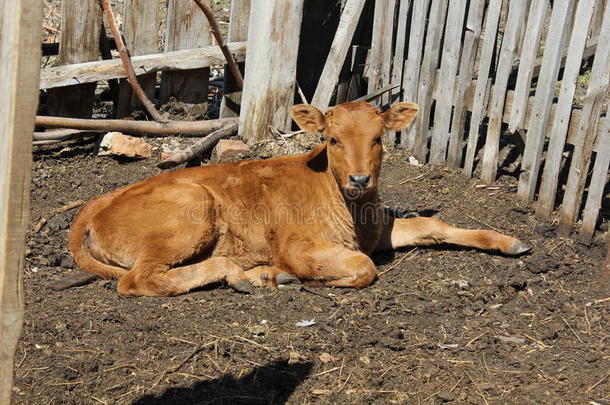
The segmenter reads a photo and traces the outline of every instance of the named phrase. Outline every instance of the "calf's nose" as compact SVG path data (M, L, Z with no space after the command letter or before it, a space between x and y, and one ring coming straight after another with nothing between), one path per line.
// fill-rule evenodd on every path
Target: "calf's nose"
M354 186L358 187L363 188L367 186L370 180L371 176L367 175L358 174L356 175L349 175L349 182Z

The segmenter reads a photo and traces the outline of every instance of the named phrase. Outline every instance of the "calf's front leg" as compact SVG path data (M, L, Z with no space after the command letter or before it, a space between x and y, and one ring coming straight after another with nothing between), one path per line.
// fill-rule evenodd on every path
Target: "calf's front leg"
M477 230L463 229L451 226L435 218L423 217L418 217L409 219L389 218L384 227L380 241L375 251L386 251L402 247L417 246L426 246L444 243L477 248L484 250L497 250L508 255L518 255L530 250L531 247L517 239L492 230Z

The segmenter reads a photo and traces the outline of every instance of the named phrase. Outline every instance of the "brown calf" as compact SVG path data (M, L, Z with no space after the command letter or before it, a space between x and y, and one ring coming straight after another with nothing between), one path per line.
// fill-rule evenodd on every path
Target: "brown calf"
M250 292L253 286L273 286L299 279L309 284L345 287L365 287L376 279L376 269L370 256L373 252L403 247L449 243L515 255L530 250L528 246L514 238L489 230L467 230L455 228L433 218L394 219L385 214L378 197L378 181L382 159L382 136L386 130L402 130L414 120L419 107L411 103L399 103L384 113L366 103L344 103L323 114L311 105L297 105L292 108L293 118L304 131L322 131L327 141L309 153L266 160L255 160L184 169L162 174L92 199L77 215L70 234L70 250L81 268L104 278L119 277L118 292L123 295L167 296L184 293L206 284L223 281L239 291Z

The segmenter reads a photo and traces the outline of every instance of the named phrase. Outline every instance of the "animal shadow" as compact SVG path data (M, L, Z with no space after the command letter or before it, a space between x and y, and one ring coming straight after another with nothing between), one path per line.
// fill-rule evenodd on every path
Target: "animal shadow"
M202 380L186 387L175 387L169 388L160 395L146 395L136 400L132 405L170 405L184 404L245 405L268 404L279 405L284 404L296 389L310 373L313 363L307 362L289 365L286 361L276 361L269 364L257 367L250 373L238 379L231 374L227 374L213 380Z

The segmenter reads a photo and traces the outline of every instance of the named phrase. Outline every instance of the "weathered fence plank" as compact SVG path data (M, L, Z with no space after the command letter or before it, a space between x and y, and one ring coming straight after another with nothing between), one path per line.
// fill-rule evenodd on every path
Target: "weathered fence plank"
M396 0L375 1L375 6L373 28L371 53L368 71L368 94L391 84L391 62L394 15ZM386 104L390 98L387 93L373 102L378 105Z
M83 1L62 1L61 39L59 53L57 61L57 65L66 65L83 62L99 60L99 43L102 19L102 13L98 0L85 0ZM50 114L69 117L86 118L91 116L94 100L95 83L75 86L50 91L48 102Z
M419 78L418 99L418 103L420 107L420 115L414 126L416 127L416 136L414 148L415 155L423 162L426 161L428 150L428 138L430 115L431 110L433 85L441 46L441 41L445 20L447 10L448 0L432 0L430 12L429 21L426 38L426 43L422 65Z
M226 42L247 41L248 26L250 13L251 0L232 0L229 25L228 38ZM224 71L224 84L223 89L224 95L221 104L220 113L220 117L225 118L238 116L240 108L242 94L242 90L238 87L230 70L227 65ZM238 65L243 76L244 67L244 63Z
M0 107L0 195L0 403L9 404L13 395L13 375L15 350L22 330L24 302L23 285L23 257L25 242L25 230L30 216L29 205L31 166L31 148L35 114L38 103L38 81L41 54L40 47L40 31L42 11L42 3L37 0L0 0L0 78L0 93L4 97Z
M484 0L473 0L470 3L463 43L459 70L453 102L454 106L454 112L450 132L450 137L447 161L447 165L451 167L458 168L461 162L463 150L464 130L464 122L468 106L466 100L466 94L470 86L472 86L472 77L474 69L477 48L479 43L481 32L485 2Z
M437 97L434 118L434 125L432 129L432 135L430 155L429 163L439 163L445 161L450 129L456 77L460 55L461 38L463 29L463 24L466 6L466 0L450 0L446 24L445 35L439 78L440 84L440 88Z
M225 60L219 46L213 45L201 48L132 57L132 62L136 75L143 75L151 72L160 71L187 70L198 69L215 65L222 64ZM87 83L103 80L127 77L120 59L115 59L46 68L41 71L40 88L45 89L68 86L78 83ZM244 61L246 52L246 42L228 43L227 45L237 61Z
M159 6L156 2L152 2L148 0L126 0L124 4L124 28L125 44L131 56L153 54L157 52L159 47L158 35L160 18ZM118 117L122 117L130 115L132 111L141 106L129 84L126 80L121 80L120 85L117 112ZM140 76L138 80L142 88L150 100L154 99L154 95L156 84L156 72L151 74Z
M293 104L296 74L296 65L299 39L303 10L303 0L293 0L289 2L253 1L249 26L247 60L240 118L239 133L241 137L250 143L269 137L269 125L281 131L288 131L291 127L289 108Z
M204 14L193 1L179 0L168 0L166 41L165 52L205 47L212 43L212 38L208 21ZM165 104L172 96L183 102L197 104L207 102L209 75L209 68L203 68L186 71L174 72L163 72L162 77L162 82L160 96L160 102Z
M496 177L498 162L499 142L502 124L502 116L505 104L505 98L508 82L516 52L520 23L524 19L526 12L526 7L525 2L519 1L512 1L509 6L509 10L502 42L498 65L490 109L489 118L489 123L482 161L481 178L484 182L494 182Z
M603 125L599 143L599 151L597 154L588 192L586 203L583 213L582 225L579 234L579 239L582 243L589 244L593 237L598 218L609 169L610 163L610 119L606 119Z
M402 86L402 81L405 65L404 55L407 36L407 20L411 4L411 0L399 0L399 8L398 13L394 55L392 65L391 80L391 84ZM401 91L401 87L398 88L390 92L390 100L394 100ZM396 136L394 131L390 131L390 140L393 146L401 146L396 144ZM402 131L401 140L406 136L405 131Z
M403 82L403 100L418 103L417 94L423 49L427 13L430 0L418 0L413 3L413 8L407 60L404 65ZM406 148L413 148L414 146L416 131L416 124L406 131L403 131L401 139L401 147Z
M591 71L591 76L585 99L581 121L579 126L578 135L574 147L573 155L563 200L560 212L559 233L565 236L569 235L573 222L576 220L586 179L587 172L599 123L599 117L604 100L608 93L608 87L610 83L610 7L607 3L604 14L599 43Z
M519 179L518 194L522 200L532 201L535 194L547 127L549 122L549 118L555 92L561 59L568 32L568 26L565 22L571 18L575 0L567 0L562 2L558 2L553 9L544 51L543 62L536 90L533 113L534 119L528 132L521 167L521 173Z
M358 24L362 10L367 0L347 0L340 19L325 65L317 85L311 104L325 112L329 104L336 86L339 79L339 74L344 63L356 28Z
M541 36L544 26L546 12L549 4L547 0L538 0L531 3L528 15L527 24L523 25L528 27L523 43L519 64L519 68L509 123L509 131L513 133L518 130L522 130L525 117L525 112L529 95L532 76Z
M562 156L571 120L572 104L580 69L589 27L595 5L595 0L580 0L576 11L574 27L571 36L557 106L551 128L552 137L550 137L539 194L536 214L541 217L550 217L554 207L557 187Z
M489 4L487 13L487 17L484 30L484 36L478 68L478 73L472 112L464 167L463 172L466 176L471 177L473 172L474 162L479 136L480 125L485 115L485 97L488 85L490 69L496 43L496 38L500 14L502 7L503 1L494 1Z

